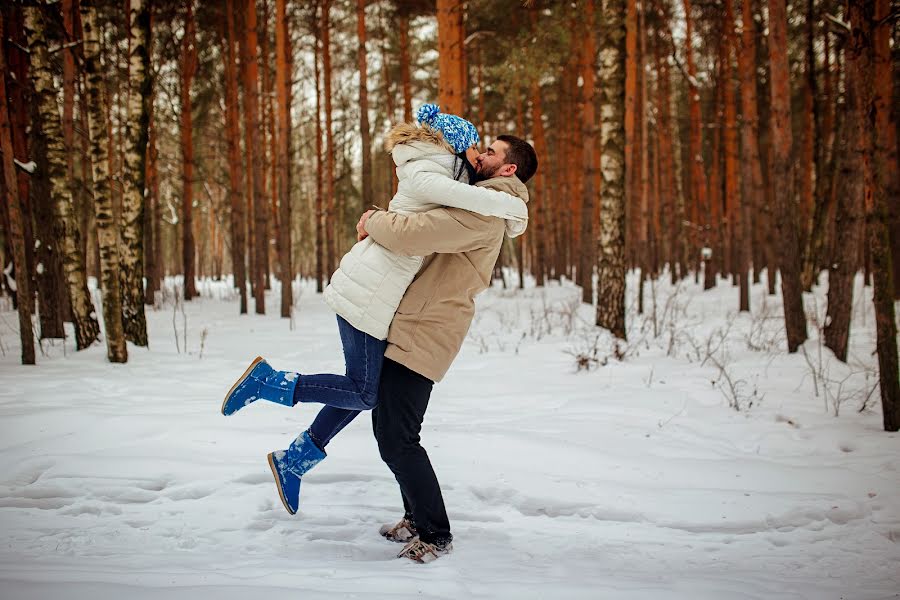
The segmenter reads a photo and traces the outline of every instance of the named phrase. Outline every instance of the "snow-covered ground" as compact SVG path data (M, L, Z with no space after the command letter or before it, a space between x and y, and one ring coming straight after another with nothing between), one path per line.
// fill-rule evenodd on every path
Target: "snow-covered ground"
M401 516L397 486L379 455L365 414L329 445L329 457L303 480L300 513L289 517L277 495L264 455L285 446L315 415L310 405L291 409L261 402L228 419L218 414L223 394L252 358L261 353L276 367L311 372L343 369L334 316L307 283L295 283L299 294L293 323L278 317L276 291L269 296L268 316L237 315L237 303L223 284L203 282L204 297L174 309L170 293L161 309L149 311L150 350L129 346L129 363L110 365L102 345L75 354L72 342L45 346L37 367L20 367L15 315L7 306L0 318L0 599L257 597L338 598L709 598L886 599L900 596L900 435L882 432L874 356L874 324L868 290L855 309L850 366L838 363L820 346L814 326L804 355L785 354L780 299L753 289L753 315L736 315L737 290L726 282L706 293L694 284L646 286L647 316L634 314L635 277L629 280L630 345L618 347L591 327L592 309L578 304L579 290L568 284L512 292L496 287L479 298L479 310L467 343L447 378L434 389L422 436L441 480L455 535L455 553L426 566L393 558L399 547L378 537L377 527ZM825 298L821 290L805 299L813 323L821 321Z

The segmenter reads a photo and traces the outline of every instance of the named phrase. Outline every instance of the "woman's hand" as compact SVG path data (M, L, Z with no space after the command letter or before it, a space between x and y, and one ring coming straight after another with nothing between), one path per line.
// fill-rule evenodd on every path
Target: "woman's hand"
M370 210L364 213L360 218L356 226L356 229L358 234L357 241L361 241L369 236L365 229L365 224L371 214L376 211Z

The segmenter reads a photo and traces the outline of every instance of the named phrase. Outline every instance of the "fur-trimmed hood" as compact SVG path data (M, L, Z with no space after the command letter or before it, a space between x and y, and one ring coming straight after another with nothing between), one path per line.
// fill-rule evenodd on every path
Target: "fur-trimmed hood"
M438 151L446 152L451 154L455 154L454 149L445 141L441 132L432 128L427 125L418 126L413 123L401 123L391 128L386 136L385 145L385 150L391 154L397 145L404 144L410 144L414 142L419 142L436 146Z

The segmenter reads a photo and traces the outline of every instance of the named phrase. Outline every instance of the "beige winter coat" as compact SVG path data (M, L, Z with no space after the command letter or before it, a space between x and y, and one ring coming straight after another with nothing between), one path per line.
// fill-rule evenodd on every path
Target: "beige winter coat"
M381 211L371 214L364 228L374 241L395 253L408 256L425 255L423 266L407 289L393 319L387 336L388 346L385 356L436 382L442 379L461 348L474 315L474 296L490 286L492 272L503 241L505 223L503 219L478 214L454 208L441 208L422 213L405 215ZM495 178L481 182L477 186L509 193L528 202L527 187L514 176Z

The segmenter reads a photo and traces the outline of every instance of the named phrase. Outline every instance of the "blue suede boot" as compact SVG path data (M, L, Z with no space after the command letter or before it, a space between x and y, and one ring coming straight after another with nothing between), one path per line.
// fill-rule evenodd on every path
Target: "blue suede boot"
M293 395L297 380L297 374L292 372L274 370L262 357L257 357L234 384L226 395L221 408L222 414L227 416L258 400L265 400L290 407L293 406Z
M326 457L325 452L317 447L311 438L308 431L305 431L293 441L288 449L283 451L278 451L268 454L268 461L274 477L282 501L287 511L292 515L298 511L301 477Z

